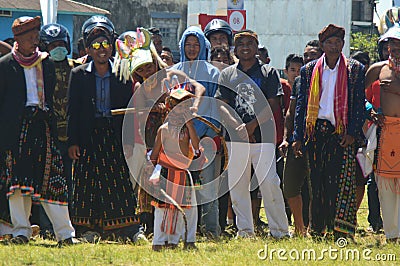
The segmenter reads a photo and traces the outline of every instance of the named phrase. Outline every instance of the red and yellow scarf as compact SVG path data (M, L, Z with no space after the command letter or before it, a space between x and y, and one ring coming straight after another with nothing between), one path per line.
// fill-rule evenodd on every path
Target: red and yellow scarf
M36 67L37 89L38 96L39 100L39 106L43 111L45 108L45 103L44 84L43 73L42 60L46 58L49 55L45 52L40 52L38 48L36 50L31 56L27 57L21 54L18 50L18 44L16 41L12 49L12 54L15 60L24 68L29 69L35 67Z
M158 164L168 169L167 181L166 188L166 193L172 197L182 208L190 208L190 202L185 201L185 194L190 193L191 189L191 185L187 183L187 175L188 173L186 169L188 169L193 158L193 153L190 151L189 158L180 156L180 159L171 158L175 156L168 156L162 148L158 158ZM171 203L168 202L156 204L156 206L165 209L161 226L161 231L170 234L175 234L179 210Z
M348 111L348 85L347 60L342 52L341 54L335 86L334 101L334 114L336 125L336 133L340 134L344 134L346 131L348 123L348 119L347 115ZM318 117L320 97L321 97L321 90L323 71L323 64L325 56L324 54L317 62L313 70L309 92L306 121L306 133L308 137L313 137L315 125Z

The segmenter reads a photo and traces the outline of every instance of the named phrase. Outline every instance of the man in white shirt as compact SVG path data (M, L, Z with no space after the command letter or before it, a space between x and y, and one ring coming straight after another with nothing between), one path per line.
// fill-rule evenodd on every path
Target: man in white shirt
M342 52L345 32L344 28L330 24L319 33L319 39L321 47L324 53L320 59L309 63L301 69L301 84L297 101L295 121L293 150L296 156L303 156L302 146L306 147L309 157L310 173L312 192L311 215L311 228L314 236L324 236L327 231L333 231L335 238L345 236L354 237L356 222L356 200L355 155L358 148L363 139L362 127L364 120L364 79L365 73L364 66L357 61L345 57Z
M54 64L48 58L48 54L40 52L38 48L39 41L40 17L20 17L13 22L12 29L16 43L9 54L0 59L0 128L8 128L0 133L0 219L7 223L12 223L12 232L13 237L10 241L15 244L27 244L32 234L32 230L29 220L31 209L32 201L37 201L42 205L52 224L56 237L60 244L74 244L79 242L74 238L75 232L69 219L67 189L60 152L56 149L53 104L53 95L55 84L55 75Z

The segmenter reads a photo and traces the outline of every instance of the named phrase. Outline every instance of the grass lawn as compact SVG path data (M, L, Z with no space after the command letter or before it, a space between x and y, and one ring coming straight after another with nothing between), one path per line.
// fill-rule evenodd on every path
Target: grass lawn
M334 264L359 265L373 264L399 265L400 259L400 244L386 244L384 234L368 234L363 230L368 227L367 216L367 205L366 197L358 214L359 229L354 243L350 241L344 247L339 247L333 240L316 242L309 238L295 238L277 241L271 238L259 238L255 240L245 239L223 239L218 242L211 242L199 239L197 251L184 251L181 246L176 250L167 250L160 252L152 252L150 243L143 245L128 245L103 243L95 244L83 244L69 247L57 248L55 242L37 239L24 246L0 245L0 264L5 265L264 265L268 263L279 264L307 264L330 265Z

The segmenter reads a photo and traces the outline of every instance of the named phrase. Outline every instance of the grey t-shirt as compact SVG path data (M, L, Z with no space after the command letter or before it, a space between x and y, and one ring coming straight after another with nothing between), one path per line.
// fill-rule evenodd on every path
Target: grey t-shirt
M220 75L219 84L215 97L225 101L233 110L235 117L241 119L243 123L247 123L257 117L266 106L269 106L267 99L273 98L283 95L282 87L280 82L280 78L277 70L267 65L263 65L257 62L247 71L243 72L240 64L233 65L223 70ZM254 133L255 138L257 143L275 143L275 132L274 119L271 110L271 119L257 127ZM226 125L229 136L227 140L238 142L243 142L236 133L234 129Z

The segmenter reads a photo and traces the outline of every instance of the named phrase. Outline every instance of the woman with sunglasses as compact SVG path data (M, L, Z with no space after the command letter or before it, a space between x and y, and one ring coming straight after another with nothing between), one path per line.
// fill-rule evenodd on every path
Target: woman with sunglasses
M135 213L136 201L129 179L129 171L122 150L122 116L112 117L111 110L126 107L132 95L132 82L120 82L112 73L112 64L111 59L114 28L111 22L106 17L94 16L84 23L82 31L86 48L93 60L72 70L69 86L68 111L68 150L70 158L74 160L74 187L71 212L71 220L76 227L79 235L92 242L98 237L105 239L119 239L136 241L144 238Z

